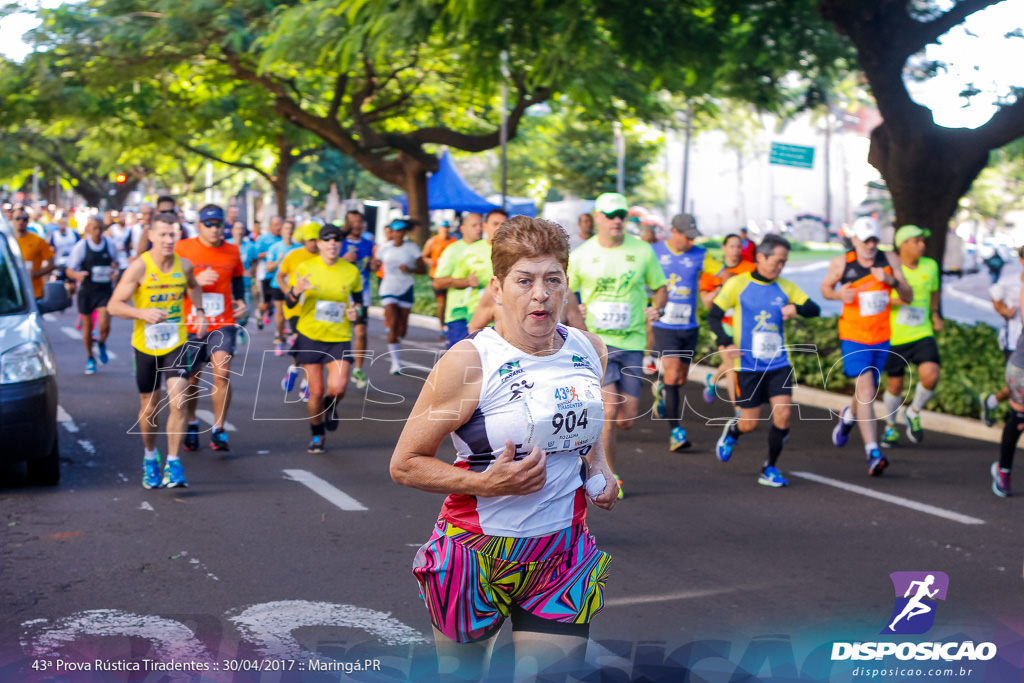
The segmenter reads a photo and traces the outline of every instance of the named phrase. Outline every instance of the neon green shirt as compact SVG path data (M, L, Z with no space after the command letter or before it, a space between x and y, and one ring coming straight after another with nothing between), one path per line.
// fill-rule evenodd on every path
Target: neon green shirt
M471 245L463 240L458 240L443 251L440 257L433 278L452 277L455 268L459 263L464 252ZM464 302L467 289L447 288L444 322L446 323L469 318L468 310Z
M586 307L586 322L588 329L596 334L609 346L626 350L642 350L646 348L646 320L644 310L648 304L645 286L655 291L666 284L666 278L650 244L627 234L621 246L613 248L600 247L597 239L590 239L570 254L568 275L570 289L580 292L581 301Z
M913 301L909 305L901 303L895 290L893 288L890 318L891 326L891 345L895 346L905 344L934 335L934 331L931 316L931 294L940 289L939 269L936 260L922 256L916 269L907 268L906 264L902 266L903 275L913 291Z
M469 312L475 311L483 290L488 285L493 274L491 259L491 244L485 239L481 239L465 248L451 276L458 279L467 278L470 273L475 274L479 282L476 288L471 287L464 290L464 305L466 309L466 318L470 317Z

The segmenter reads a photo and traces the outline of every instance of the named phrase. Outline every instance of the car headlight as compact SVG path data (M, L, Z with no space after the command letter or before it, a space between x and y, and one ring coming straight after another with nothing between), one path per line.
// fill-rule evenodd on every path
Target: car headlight
M55 373L55 363L47 347L37 342L30 342L15 347L0 355L0 384L13 384L43 378Z

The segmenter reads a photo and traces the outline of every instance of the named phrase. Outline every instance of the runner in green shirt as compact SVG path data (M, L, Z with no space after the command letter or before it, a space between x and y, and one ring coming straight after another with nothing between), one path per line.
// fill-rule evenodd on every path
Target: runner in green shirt
M431 284L435 290L447 289L444 317L446 340L446 348L451 348L454 344L468 336L468 323L471 314L465 304L465 293L470 284L468 278L454 278L453 274L466 250L481 238L482 222L481 214L471 212L464 215L461 225L462 239L452 244L442 252Z
M615 472L616 428L631 429L638 413L643 357L647 341L646 323L660 318L667 300L666 279L650 244L626 234L624 224L628 209L626 199L618 193L605 193L597 198L594 212L597 234L570 254L568 275L570 288L579 293L585 312L587 329L597 334L608 347L608 358L602 389L605 411L602 439L609 467ZM654 292L654 306L648 306L647 287Z
M884 445L894 445L899 441L894 419L903 402L904 376L909 364L917 365L919 378L912 402L902 410L907 438L915 445L923 440L919 414L932 396L940 375L939 350L933 333L942 329L940 271L935 260L923 256L925 249L925 239L931 232L912 225L905 225L895 232L894 245L899 254L903 275L913 291L913 301L909 304L902 304L894 290L891 311L891 350L884 369L888 377L884 398L886 429L882 440Z

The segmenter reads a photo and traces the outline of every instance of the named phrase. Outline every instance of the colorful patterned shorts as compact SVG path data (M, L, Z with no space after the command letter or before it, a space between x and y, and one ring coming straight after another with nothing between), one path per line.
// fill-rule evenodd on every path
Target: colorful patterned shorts
M600 551L584 525L576 525L551 535L524 539L484 535L468 532L439 519L430 540L417 551L413 568L434 626L455 642L472 642L488 638L498 630L514 605L539 618L567 624L587 624L604 606L603 596L610 556Z

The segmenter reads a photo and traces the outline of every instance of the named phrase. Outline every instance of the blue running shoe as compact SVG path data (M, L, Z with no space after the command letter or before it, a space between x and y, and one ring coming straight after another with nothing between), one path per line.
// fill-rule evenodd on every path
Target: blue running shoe
M144 459L143 468L144 472L142 484L145 489L152 489L161 487L161 482L160 461L158 457L152 460Z
M307 452L317 454L325 452L325 437L321 435L315 435L312 439L307 449Z
M732 455L733 448L736 442L735 438L729 434L731 427L738 422L735 417L724 426L721 436L716 443L716 453L719 460L723 462L728 462Z
M90 375L95 374L97 370L97 366L96 362L93 358L89 358L86 363L85 370L85 375Z
M840 447L845 446L849 439L849 435L853 425L846 423L845 419L850 410L850 406L844 406L840 414L838 423L832 433L832 441L835 446Z
M893 446L898 444L899 436L898 432L894 426L887 424L882 438L882 446Z
M198 424L188 424L182 447L187 451L194 452L199 450Z
M162 482L162 486L167 488L186 487L188 486L180 459L168 460L164 468Z
M780 471L773 466L767 466L762 472L759 477L758 482L759 484L770 487L783 487L788 486L788 481L782 476Z
M714 373L708 373L706 380L706 386L702 393L703 398L706 403L713 403L717 394L717 386L714 380Z
M98 356L101 364L106 364L109 362L109 358L105 343L100 342L98 345Z
M658 381L652 384L651 392L654 398L653 411L653 419L665 419L666 414L664 398L664 382Z
M684 449L689 448L692 444L688 441L686 432L680 425L672 428L669 441L670 450L675 452Z
M870 476L880 476L888 465L888 462L885 456L881 454L879 450L873 449L868 456L868 472Z
M215 451L230 451L227 433L221 428L219 429L214 429L211 438L211 448Z

